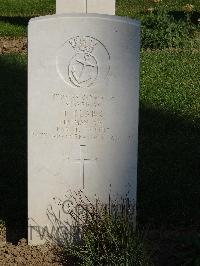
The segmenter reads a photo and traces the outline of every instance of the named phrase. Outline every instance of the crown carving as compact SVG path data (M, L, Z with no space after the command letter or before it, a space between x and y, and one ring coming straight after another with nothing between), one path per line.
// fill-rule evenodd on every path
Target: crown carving
M70 44L77 53L83 52L84 53L89 53L91 54L94 50L95 46L99 43L94 39L89 37L83 37L77 36L77 37L70 39L69 42Z

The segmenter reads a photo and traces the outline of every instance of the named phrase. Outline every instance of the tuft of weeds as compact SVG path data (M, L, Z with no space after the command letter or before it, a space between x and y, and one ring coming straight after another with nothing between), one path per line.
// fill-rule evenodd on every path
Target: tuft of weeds
M70 211L71 222L71 234L70 241L65 233L60 235L57 239L57 242L62 246L61 250L66 263L71 259L78 265L92 266L93 265L143 265L141 266L151 265L149 258L145 250L144 241L140 234L135 229L135 205L127 198L113 201L109 197L109 203L105 204L98 199L93 203L84 195L82 191L73 197L75 201L74 207ZM79 203L77 200L79 197Z
M192 24L191 19L191 14L187 13L185 15L185 19L181 19L177 20L164 9L160 8L156 10L149 13L141 17L142 23L142 47L145 49L154 49L177 48L196 48L200 44L196 42L194 37L196 32L200 27Z

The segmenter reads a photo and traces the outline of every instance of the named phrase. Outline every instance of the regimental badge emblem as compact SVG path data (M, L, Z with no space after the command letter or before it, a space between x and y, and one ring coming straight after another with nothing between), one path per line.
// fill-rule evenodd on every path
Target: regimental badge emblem
M90 54L88 54L83 52L75 55L72 59L68 68L68 73L70 81L76 86L81 87L81 86L85 87L89 87L90 86L94 83L97 78L98 74L98 66L95 57Z
M95 85L105 80L108 75L110 68L110 55L107 49L103 43L96 39L92 37L88 36L83 37L79 36L69 39L59 50L57 56L57 60L56 64L58 73L64 82L67 83L73 87L87 88Z

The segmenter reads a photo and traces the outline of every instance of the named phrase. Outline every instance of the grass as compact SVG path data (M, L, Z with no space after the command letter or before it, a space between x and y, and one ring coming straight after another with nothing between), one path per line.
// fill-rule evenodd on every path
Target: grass
M25 36L27 33L27 25L30 18L32 17L50 14L55 14L55 0L28 0L24 1L20 0L0 0L0 36ZM180 27L179 36L172 35L171 38L175 39L180 38L180 34L182 31L186 33L182 38L183 41L187 34L187 28L190 33L191 31L190 27L183 23L176 21L181 19L184 20L186 16L183 7L189 3L185 0L180 1L164 0L159 3L153 3L149 0L118 0L116 6L117 11L117 15L122 16L129 16L133 18L137 18L141 19L144 24L144 30L148 24L148 21L145 25L145 19L148 8L153 8L156 10L164 9L167 12L171 12L170 15L175 18L174 23L168 22L171 26L172 32ZM200 6L199 1L195 0L189 2L194 5L193 12L188 12L192 17L192 21L197 24L197 21L200 16L199 15ZM164 25L159 30L165 29ZM194 26L197 31L199 27ZM163 32L164 36L166 35L166 31ZM146 38L150 38L149 34ZM158 36L158 40L161 35ZM154 38L155 33L153 33ZM156 19L156 13L155 16ZM162 16L161 19L162 22Z
M31 17L46 15L55 13L55 1L53 0L25 0L27 1L19 0L1 0L0 3L0 37L3 36L16 36L14 37L22 36L26 36L27 34L27 28L28 22Z
M177 225L182 224L196 224L200 219L200 213L198 209L200 188L198 166L200 154L200 144L199 137L200 131L199 122L200 98L199 83L200 63L198 59L200 52L186 51L176 52L166 51L142 51L140 112L139 179L139 218L142 223L167 224ZM22 195L18 196L19 187L24 185L26 173L26 159L26 57L21 55L4 55L0 57L1 93L1 119L2 123L1 134L1 142L4 161L4 165L2 183L5 193L1 194L1 202L14 204L13 196L18 202L18 198L22 199ZM15 130L10 132L10 127ZM12 166L7 169L7 165ZM5 216L1 214L0 218Z
M153 13L151 13L146 15L141 18L142 22L142 47L145 49L154 49L177 48L189 48L200 49L200 39L196 38L195 35L199 31L200 27L194 25L192 21L192 17L187 13L179 20L176 19L176 17L166 12L166 10L159 9Z
M1 0L0 3L0 16L13 17L19 17L36 16L50 14L55 13L55 1L53 0L25 0L27 1L19 0Z
M180 119L198 123L200 119L200 82L199 78L200 68L200 63L199 59L200 55L200 51L193 51L189 50L183 51L164 50L162 51L147 51L142 53L143 60L141 70L142 77L141 82L141 104L152 108L162 112L169 113L174 116L179 117Z
M143 51L142 55L140 111L139 163L139 192L138 197L139 219L141 223L151 223L161 226L174 227L198 225L200 217L199 206L200 185L199 178L200 138L200 128L199 124L200 118L199 114L200 106L200 89L199 75L200 71L199 52L185 51L180 52L164 51Z
M163 8L167 11L183 11L185 5L190 4L194 6L194 11L199 11L200 9L200 4L198 0L189 0L191 1L185 0L163 0L158 3L154 3L153 1L149 0L117 0L117 11L118 15L125 16L131 16L129 17L137 16L141 13L146 12L148 8Z
M55 13L55 0L25 0L27 1L19 0L0 0L0 16L7 16L11 17L16 16L35 16L42 15L51 14ZM182 11L185 4L190 4L194 5L194 10L199 11L200 9L200 4L198 0L163 0L159 3L154 3L150 0L117 0L116 6L118 15L122 15L127 16L127 15L134 16L139 13L143 12L146 8L153 7L163 7L168 10L173 11L171 10Z
M0 21L0 37L8 37L6 36L13 37L26 36L27 34L27 30L25 26L21 25L14 25L9 22L4 22Z
M194 23L199 16L200 2L196 0L189 1L184 0L180 1L164 0L159 4L153 3L149 0L117 0L117 14L122 15L141 18L143 23L143 49L141 55L140 123L139 128L139 163L138 196L138 222L140 227L148 225L154 228L161 228L174 229L198 227L200 218L199 203L200 188L199 173L200 143L200 82L199 78L200 68L200 51L199 47L200 39L199 26ZM27 57L23 55L13 54L11 55L0 55L0 75L1 79L0 88L1 127L0 131L2 162L0 190L0 225L6 220L7 231L13 238L13 229L21 227L22 232L18 232L20 239L26 226L27 200L26 190L27 182L26 166L27 162L26 136L27 122L26 114L27 110ZM0 36L25 36L26 34L28 20L33 16L55 13L55 0L44 0L0 0ZM194 255L199 246L199 244L190 244L190 255L181 255L179 265L189 259L194 259ZM188 15L182 9L187 3L194 5L194 10L188 22ZM157 8L154 12L146 13L147 8ZM163 8L165 8L165 18L161 17Z

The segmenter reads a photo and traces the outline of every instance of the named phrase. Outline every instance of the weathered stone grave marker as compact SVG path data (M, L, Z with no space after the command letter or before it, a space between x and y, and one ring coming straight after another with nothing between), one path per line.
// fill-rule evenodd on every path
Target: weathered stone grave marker
M56 0L56 12L57 14L70 13L86 13L84 14L91 13L95 13L111 15L115 15L115 0Z
M52 225L49 221L46 211L55 197L62 198L69 189L74 190L83 189L85 194L92 198L96 194L102 201L107 201L110 192L114 198L124 196L129 192L130 199L136 199L137 173L138 116L139 94L139 60L140 38L140 22L122 17L112 16L115 12L115 0L57 0L57 15L48 16L32 19L29 24L28 107L28 178L29 244L40 244L44 242L42 230L46 228L52 233ZM90 14L91 13L106 13L112 15Z

